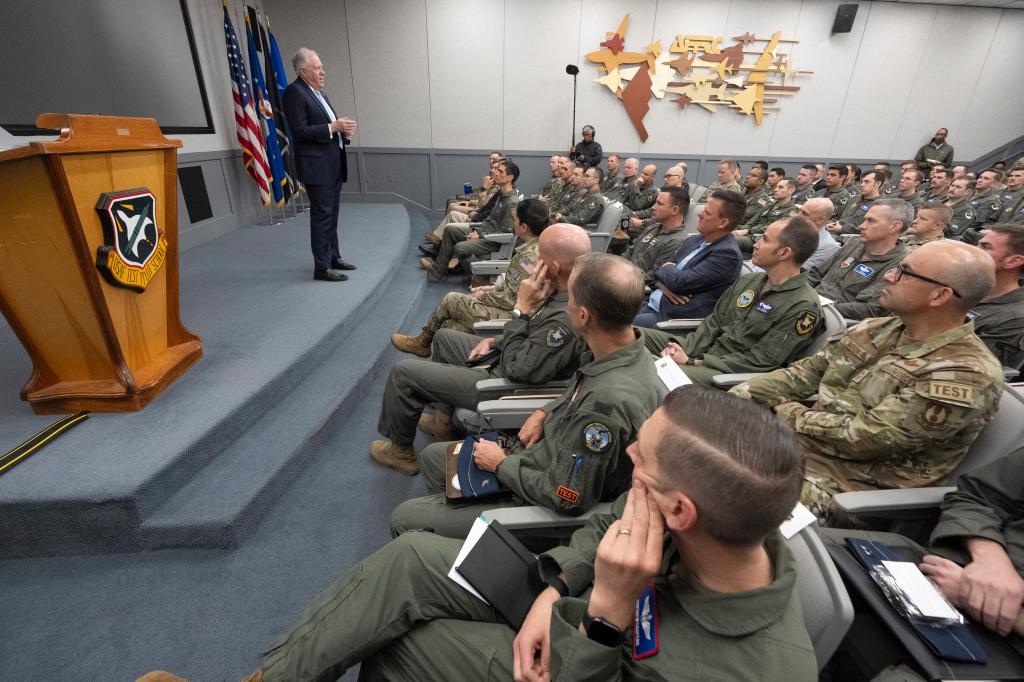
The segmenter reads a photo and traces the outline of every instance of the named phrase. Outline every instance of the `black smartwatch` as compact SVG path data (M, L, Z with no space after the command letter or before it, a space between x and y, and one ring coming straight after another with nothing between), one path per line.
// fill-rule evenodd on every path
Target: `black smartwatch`
M514 308L511 313L512 319L518 319L529 320L530 318L529 314L524 313L517 308Z
M616 648L621 646L625 637L625 633L615 625L600 617L591 617L588 612L585 617L584 624L588 639L611 648Z

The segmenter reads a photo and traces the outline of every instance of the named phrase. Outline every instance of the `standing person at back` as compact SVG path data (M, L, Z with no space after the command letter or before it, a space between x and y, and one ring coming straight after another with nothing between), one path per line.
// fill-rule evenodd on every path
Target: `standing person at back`
M346 148L356 131L356 121L346 117L339 118L323 91L325 80L325 70L316 52L304 47L296 52L292 60L293 68L299 77L285 89L284 108L295 143L295 154L299 180L304 183L310 203L310 225L311 245L314 261L314 279L335 282L349 279L342 270L354 270L355 266L341 259L337 232L340 209L340 194L342 185L347 179L347 163Z

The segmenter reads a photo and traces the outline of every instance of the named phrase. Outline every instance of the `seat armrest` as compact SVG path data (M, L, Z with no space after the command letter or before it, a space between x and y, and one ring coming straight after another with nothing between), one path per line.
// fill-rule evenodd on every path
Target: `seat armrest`
M515 233L497 232L488 235L484 238L488 241L496 243L507 244L514 242L516 238Z
M509 380L505 378L490 378L479 380L476 384L476 388L479 393L486 394L518 395L523 390L535 393L542 392L546 395L556 392L560 393L568 385L568 381L551 381L540 384L528 384Z
M480 334L495 333L500 334L508 320L502 320L486 320L475 322L473 325L473 329L475 333Z
M599 503L589 510L577 516L568 516L543 507L532 506L520 507L507 507L492 509L484 511L483 515L492 520L496 520L511 531L536 529L541 528L562 528L569 529L582 527L591 516L611 513L611 503Z
M764 373L751 372L753 373L728 373L716 375L711 378L717 387L729 387L734 386L749 380L764 376Z
M841 510L852 515L875 516L889 516L894 512L909 512L923 510L937 510L946 494L953 491L956 487L926 487L916 488L861 491L839 493L832 498L832 503Z
M703 321L703 318L677 318L656 323L656 328L665 331L691 331L697 329Z
M510 260L483 260L479 261L475 261L470 264L471 270L473 275L487 276L490 275L498 275L504 273L508 268L510 264Z
M481 401L477 406L477 412L481 415L481 419L492 428L499 430L509 430L521 428L529 416L549 403L551 398L528 397L524 398L513 397L494 400Z

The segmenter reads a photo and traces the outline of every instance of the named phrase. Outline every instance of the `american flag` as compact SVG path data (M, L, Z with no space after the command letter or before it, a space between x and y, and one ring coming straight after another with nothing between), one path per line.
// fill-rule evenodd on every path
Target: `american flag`
M225 6L224 11L224 26L230 75L232 83L237 139L243 151L244 166L256 184L264 205L269 205L271 201L270 178L271 174L262 135L253 104L236 34Z

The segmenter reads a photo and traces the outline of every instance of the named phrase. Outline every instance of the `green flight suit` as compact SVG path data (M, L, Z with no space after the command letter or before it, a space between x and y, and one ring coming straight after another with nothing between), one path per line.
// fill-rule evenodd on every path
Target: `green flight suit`
M706 204L714 192L719 190L732 191L744 197L745 193L744 188L740 186L738 182L734 181L730 181L724 184L720 183L716 180L709 185L704 193L697 202L697 205L701 205Z
M642 188L638 186L635 192L630 197L627 207L631 211L630 216L643 218L650 217L649 210L656 200L660 189L652 182L649 186Z
M819 296L808 283L808 274L803 272L776 287L770 284L767 273L757 272L741 276L719 299L713 312L707 316L695 331L679 338L657 329L642 329L649 350L658 356L672 339L681 346L690 359L703 359L703 366L686 365L680 367L694 382L713 387L713 376L724 373L767 372L788 365L814 340L823 323Z
M945 142L939 143L937 146L932 140L921 147L916 154L914 158L917 163L918 169L926 173L935 165L942 164L948 168L953 161L954 151L953 147Z
M922 206L932 206L938 204L945 204L950 198L946 191L944 190L938 193L934 193L930 191L920 192L918 193L922 201Z
M940 518L931 535L930 542L931 550L963 565L972 561L963 542L970 538L984 538L1002 545L1017 572L1024 574L1024 510L1021 504L1021 492L1024 488L1024 448L1018 450L989 464L969 471L958 478L956 490L946 495L943 500Z
M818 515L827 509L831 496L839 492L938 485L959 463L978 434L996 412L1004 384L1001 365L975 334L972 321L923 340L911 340L898 316L868 319L836 337L819 353L733 388L731 392L773 409L794 429L806 455L805 481L801 500ZM802 403L816 393L819 398L809 407Z
M860 194L850 199L838 221L842 224L842 234L859 234L861 225L867 212L878 199L866 199Z
M814 183L812 182L802 189L796 187L796 189L792 196L792 200L794 204L802 205L804 203L809 199L815 196L816 192L814 189Z
M551 680L631 681L636 680L703 680L809 682L818 679L816 659L806 630L796 588L796 562L779 533L769 535L764 544L773 564L771 585L739 594L716 593L707 589L681 564L681 551L666 533L660 569L654 580L657 629L659 640L658 654L637 661L632 654L632 639L628 637L620 648L606 647L583 636L578 628L585 615L594 575L597 548L603 535L615 520L620 518L625 505L625 495L614 503L611 514L592 517L582 529L574 533L568 546L554 548L540 555L542 575L564 575L571 594L554 603L550 634Z
M675 255L681 243L689 237L681 225L671 230L665 230L660 223L653 222L645 226L639 236L623 256L629 258L644 274L644 279L650 287L654 281L652 273L664 263L675 260Z
M305 607L296 627L262 655L265 682L332 682L361 661L361 679L416 682L427 680L511 680L515 631L487 604L447 577L464 542L427 533L406 533L372 554L326 588ZM633 660L629 641L614 649L593 642L578 632L594 577L598 541L624 510L625 495L616 500L611 513L594 517L572 537L570 544L540 555L543 575L566 573L570 595L554 603L551 630L552 679L627 680L674 679L783 680L801 682L818 679L814 652L804 624L796 583L796 561L780 535L774 532L764 543L772 564L772 584L736 595L710 592L681 567L679 550L667 534L661 569L654 581L660 637L659 654L637 661Z
M619 201L628 209L639 190L637 183L638 177L634 176L628 179L623 178L623 187Z
M770 194L767 189L767 185L763 185L761 189L754 193L745 195L746 205L746 210L744 216L743 223L747 223L751 219L770 202L773 201Z
M762 235L772 223L795 213L800 209L790 201L781 206L777 201L773 201L760 211L746 224L741 226L741 229L747 229L750 233L746 235L737 235L735 239L744 256L749 258L752 253L756 235Z
M571 331L567 309L568 291L559 291L552 295L541 309L530 319L513 319L506 324L502 335L494 344L501 354L490 367L468 367L464 364L469 352L483 338L449 330L440 331L432 343L433 359L402 359L392 365L385 386L378 426L378 432L399 446L412 446L419 418L424 408L431 403L475 409L482 396L476 389L477 381L493 377L503 377L516 382L538 384L572 375L586 346L582 339Z
M449 537L464 537L481 511L498 506L540 505L565 514L581 513L600 501L613 499L629 486L632 464L624 450L634 440L642 423L658 406L663 386L656 373L653 359L639 337L635 342L600 359L587 361L591 356L585 353L580 367L562 395L546 405L542 439L527 449L518 439L496 471L498 479L513 495L454 506L445 501L445 459L449 443L433 443L420 453L419 462L429 496L409 500L398 506L390 519L394 535L413 529L432 528L439 534Z
M600 192L606 197L612 201L621 201L623 190L623 180L621 176L607 173L601 185Z
M570 208L562 212L561 218L561 222L583 226L594 223L598 221L603 210L604 204L598 191L584 193Z
M923 201L920 195L916 193L912 193L909 197L896 192L891 198L902 199L911 205L914 210L915 215L920 208L924 205Z
M522 199L522 194L513 187L509 192L502 192L498 201L484 222L465 225L453 224L446 227L434 264L435 270L440 274L447 274L449 261L454 257L461 259L471 256L481 257L498 250L501 244L485 239L488 235L502 233L511 233L513 229L513 218L518 204ZM467 235L474 231L479 234L479 238L470 240Z
M557 213L565 214L574 208L578 202L587 196L587 191L575 185L570 184L558 202L550 207L552 217Z
M974 322L976 333L1001 363L1005 367L1020 369L1024 366L1024 288L1019 287L1000 296L986 299L969 311L968 315Z
M944 231L945 237L949 239L962 240L966 231L970 228L975 225L978 216L976 211L971 205L968 199L965 198L960 200L950 207L952 211L950 221Z
M831 218L833 220L838 220L851 198L845 187L831 190L827 187L814 194L815 198L827 198L832 202L834 209Z
M906 247L899 242L887 253L875 256L867 254L859 237L852 237L830 259L812 268L809 272L809 281L819 294L836 302L836 308L845 318L862 319L886 314L877 301L885 285L884 274L899 264L906 255Z
M1002 211L1001 191L993 190L985 194L973 196L969 202L971 206L975 211L976 215L975 225L979 226L988 223L994 222L994 218Z
M1024 224L1024 189L1006 190L1000 197L1002 208L995 216L992 222L1005 223Z

